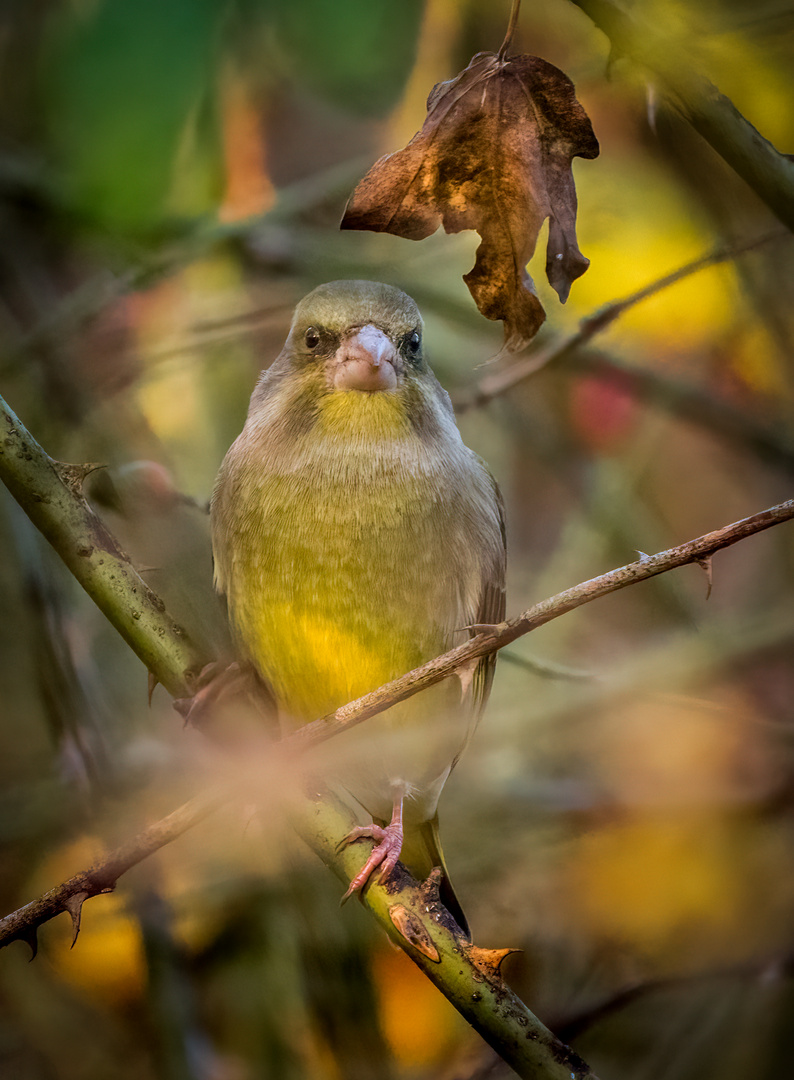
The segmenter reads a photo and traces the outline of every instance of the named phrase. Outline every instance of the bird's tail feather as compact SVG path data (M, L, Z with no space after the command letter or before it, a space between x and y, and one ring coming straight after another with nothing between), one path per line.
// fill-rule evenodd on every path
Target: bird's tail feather
M439 838L438 813L433 818L416 825L409 825L405 828L403 845L400 860L418 880L424 881L434 867L438 866L444 871L439 893L441 901L468 937L470 933L466 917L450 881L449 875Z

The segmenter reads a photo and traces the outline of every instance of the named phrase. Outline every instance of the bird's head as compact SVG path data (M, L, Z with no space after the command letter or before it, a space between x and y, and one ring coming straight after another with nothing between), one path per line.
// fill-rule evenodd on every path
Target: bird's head
M414 301L400 290L384 284L364 281L335 281L320 286L304 298L297 306L282 357L286 356L294 371L321 373L327 391L355 391L370 393L396 391L406 380L426 371L422 347L422 318Z
M450 400L425 361L422 342L423 320L415 302L401 290L385 284L353 279L325 283L308 294L297 306L283 350L263 376L252 395L248 423L259 432L282 430L297 435L313 430L319 421L338 430L379 432L402 427L430 436L451 421Z

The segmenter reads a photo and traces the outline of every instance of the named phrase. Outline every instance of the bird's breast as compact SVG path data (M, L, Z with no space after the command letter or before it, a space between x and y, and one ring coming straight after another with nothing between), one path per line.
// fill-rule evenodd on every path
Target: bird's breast
M244 648L273 688L282 710L301 722L321 715L422 663L451 645L455 630L472 620L471 608L480 586L481 573L475 549L465 534L467 483L443 453L431 453L397 421L388 427L388 410L381 410L377 439L363 424L351 434L349 422L343 439L332 424L289 454L263 453L254 469L249 462L232 479L237 493L226 510L226 587L232 619Z

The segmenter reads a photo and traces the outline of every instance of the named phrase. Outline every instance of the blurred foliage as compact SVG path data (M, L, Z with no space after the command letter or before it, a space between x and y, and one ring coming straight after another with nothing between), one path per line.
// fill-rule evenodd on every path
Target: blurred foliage
M288 67L294 78L331 103L359 115L380 115L396 104L415 57L416 41L424 5L422 0L407 0L398 9L388 3L374 4L367 0L349 0L345 3L329 4L321 0L304 0L299 5L286 0L274 0L275 25L279 44L286 55Z
M172 0L167 5L154 0L124 0L92 6L94 10L63 12L52 29L52 44L43 75L51 137L63 167L67 194L76 207L112 230L137 229L157 221L164 211L176 163L191 177L191 187L199 188L195 173L219 172L207 123L201 117L211 106L218 59L218 31L226 6L224 0ZM206 191L179 208L184 212L209 211L218 195L209 183Z
M411 241L337 231L345 200L367 165L420 129L428 89L502 41L508 6L458 0L415 2L187 0L11 0L3 5L0 55L0 387L47 451L65 460L107 462L91 483L96 507L169 606L220 653L226 648L222 613L213 595L205 506L221 456L240 428L256 373L279 352L295 301L318 282L345 275L385 280L407 289L424 309L432 364L449 390L470 385L501 344L501 329L478 316L461 280L477 247L472 234ZM667 575L579 610L520 641L500 663L488 713L441 800L446 856L479 944L524 948L506 964L506 977L542 1019L571 1039L604 1080L738 1080L785 1076L792 1011L792 743L794 576L790 526L780 527L717 556L712 597L697 567ZM18 1080L444 1078L507 1075L437 992L379 937L355 903L338 910L338 885L292 840L279 812L282 789L297 778L263 776L264 809L220 814L123 879L116 895L89 902L74 950L65 916L44 928L35 964L19 943L0 954L0 1074ZM682 281L621 318L573 363L554 365L461 422L465 440L491 463L508 502L511 612L646 551L662 550L790 495L794 249L785 238ZM145 672L85 599L9 498L0 496L0 777L3 910L10 910L79 869L230 765L181 724L161 690L147 709ZM563 309L533 269L549 319L538 344L572 331L580 317L728 240L764 235L775 224L761 204L622 57L608 64L608 43L573 4L544 0L523 10L515 47L542 56L570 74L603 147L598 162L576 162L580 246L592 262ZM680 32L700 67L783 152L792 125L791 52L794 15L778 2L639 0L649 16ZM604 359L655 377L656 397L602 366ZM683 414L663 390L669 383L710 406ZM761 457L752 430L780 451Z

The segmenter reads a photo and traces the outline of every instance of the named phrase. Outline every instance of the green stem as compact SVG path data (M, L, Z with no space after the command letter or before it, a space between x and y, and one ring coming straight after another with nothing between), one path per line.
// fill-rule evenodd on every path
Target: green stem
M0 477L30 519L54 548L77 580L157 680L176 696L186 696L193 677L209 658L202 656L185 631L170 618L162 601L137 573L115 539L82 496L82 480L94 467L63 464L49 457L0 396Z
M498 972L502 961L511 950L480 950L468 941L439 902L432 874L425 885L419 885L398 865L386 885L368 884L361 899L395 944L403 950L495 1051L525 1080L598 1080L583 1060L548 1029L507 986ZM355 822L348 809L326 791L307 800L292 822L298 833L345 885L353 878L369 851L362 852L358 843L337 850L338 841L348 833Z

